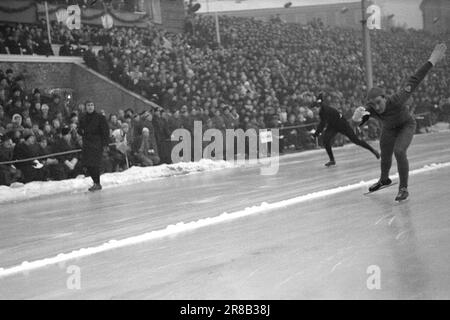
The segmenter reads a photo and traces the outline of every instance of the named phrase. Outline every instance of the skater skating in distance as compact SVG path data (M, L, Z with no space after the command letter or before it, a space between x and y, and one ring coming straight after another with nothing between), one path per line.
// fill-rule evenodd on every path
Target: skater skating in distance
M338 133L340 133L348 137L351 142L368 150L374 154L378 160L380 157L379 153L366 142L358 138L345 118L335 109L327 105L324 99L322 92L316 99L316 101L312 104L312 108L320 108L319 112L320 122L316 130L313 135L314 137L318 137L322 132L325 127L326 128L322 136L323 138L323 144L329 157L329 161L324 165L328 167L336 164L332 150L332 146L334 139Z
M382 124L382 131L380 139L381 159L381 175L379 181L369 188L370 192L376 191L382 186L391 184L393 182L389 178L389 172L392 162L392 156L394 153L397 163L399 178L399 191L395 201L401 201L407 199L409 195L408 190L409 165L407 157L407 150L412 140L416 127L416 121L405 104L419 84L424 78L429 70L445 56L446 49L446 45L442 43L436 46L427 62L417 70L415 74L409 78L406 84L396 93L391 96L387 97L384 89L379 87L375 87L369 90L367 97L368 104L364 107L359 107L354 111L353 120L363 125L371 116L380 119Z

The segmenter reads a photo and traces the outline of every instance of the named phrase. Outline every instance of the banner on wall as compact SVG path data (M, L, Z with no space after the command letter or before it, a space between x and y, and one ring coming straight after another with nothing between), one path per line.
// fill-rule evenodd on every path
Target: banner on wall
M67 9L60 9L54 14L56 14L56 18L58 23L65 23L67 19L68 15L67 13Z
M113 26L114 22L113 18L110 14L106 14L101 17L102 24L105 29L111 29Z

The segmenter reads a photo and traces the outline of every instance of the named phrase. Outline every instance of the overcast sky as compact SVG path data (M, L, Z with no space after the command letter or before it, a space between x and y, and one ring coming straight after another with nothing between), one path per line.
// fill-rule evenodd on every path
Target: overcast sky
M235 0L196 0L202 5L199 12L215 11L238 10L243 10L259 8L266 8L283 7L284 4L288 2L292 2L292 6L312 5L336 3L360 2L353 0L241 0L240 2ZM419 6L422 0L374 0L374 2L380 6L384 15L394 14L394 19L396 24L406 24L408 28L414 28L418 29L422 28L422 15Z

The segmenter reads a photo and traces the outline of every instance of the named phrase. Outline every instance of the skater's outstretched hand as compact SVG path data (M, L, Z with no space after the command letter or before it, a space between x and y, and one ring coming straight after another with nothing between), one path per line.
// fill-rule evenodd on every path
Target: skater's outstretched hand
M444 58L447 47L446 46L444 43L441 43L436 45L428 61L429 61L434 65Z
M370 111L369 113L365 108L366 107L360 106L354 112L353 117L352 115L352 120L356 122L360 122L365 115L370 115Z

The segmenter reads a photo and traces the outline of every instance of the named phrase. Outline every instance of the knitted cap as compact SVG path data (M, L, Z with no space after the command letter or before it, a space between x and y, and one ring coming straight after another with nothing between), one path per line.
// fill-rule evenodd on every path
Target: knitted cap
M367 100L371 100L379 96L385 96L385 90L383 88L379 87L374 87L370 89L367 95Z

